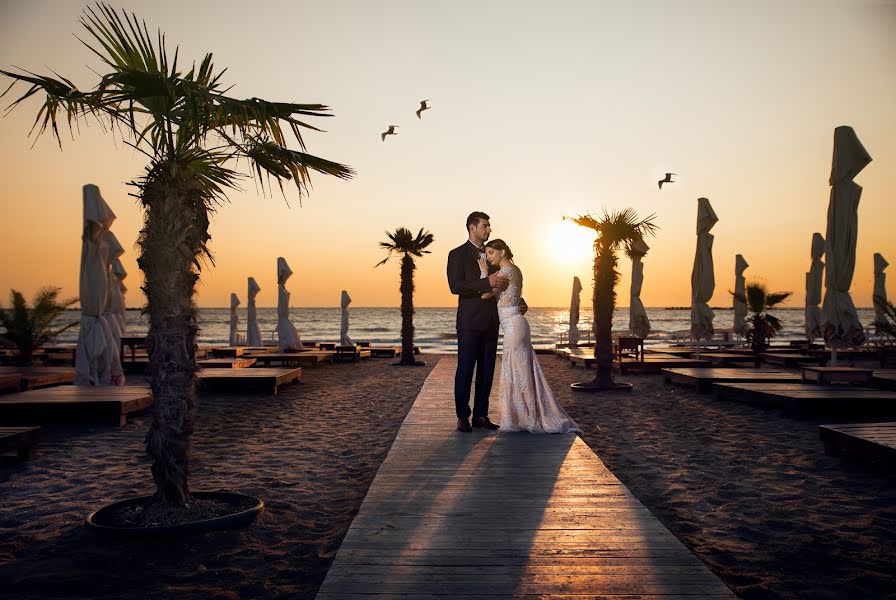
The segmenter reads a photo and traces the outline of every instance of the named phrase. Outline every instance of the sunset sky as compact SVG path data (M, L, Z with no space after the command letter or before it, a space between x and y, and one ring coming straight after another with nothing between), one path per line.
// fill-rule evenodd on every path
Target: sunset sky
M859 212L857 267L852 289L857 306L871 306L874 252L896 264L896 3L889 1L685 1L435 2L158 0L151 3L119 0L111 5L131 10L167 35L170 53L179 44L181 64L212 52L235 96L328 104L336 116L317 122L327 133L310 132L305 139L311 153L350 165L359 175L349 183L316 176L310 197L264 195L250 178L214 216L211 229L215 266L204 271L198 297L199 306L227 306L233 291L246 303L246 278L253 275L260 285L259 306L276 306L276 258L283 255L295 273L289 283L293 306L338 306L340 290L348 290L355 306L398 306L398 262L374 269L386 230L427 228L436 236L430 254L418 260L416 305L449 306L455 302L444 279L447 252L465 240L464 219L474 209L491 214L494 235L508 242L527 279L524 295L531 306L566 306L574 274L590 289L593 236L561 217L631 207L644 217L655 212L659 235L649 240L642 299L646 306L689 306L698 196L708 197L720 220L713 230L717 286L711 305L730 305L736 253L747 258L747 279L762 277L773 290L794 290L789 306L802 305L812 232L825 233L833 129L851 124L874 160L856 180L864 189ZM143 220L127 182L140 176L146 159L92 123L64 138L61 152L52 136L27 137L40 102L30 100L0 120L0 301L6 304L9 287L31 294L44 284L62 286L65 295L77 295L83 183L96 183L118 218L112 228L126 250L130 307L143 304L134 244ZM60 0L0 0L0 68L20 67L42 73L52 69L88 89L103 66L73 35L84 36L77 19L86 3ZM628 305L630 262L622 257L619 305ZM665 171L677 173L677 182L656 188ZM423 98L433 100L420 121L414 113ZM396 124L399 134L381 142L379 133Z

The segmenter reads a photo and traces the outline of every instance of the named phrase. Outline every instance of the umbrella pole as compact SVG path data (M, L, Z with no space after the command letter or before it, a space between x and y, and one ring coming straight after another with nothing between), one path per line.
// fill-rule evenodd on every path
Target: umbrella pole
M831 359L830 366L833 366L832 367L837 365L837 349L835 345L832 345L831 350Z

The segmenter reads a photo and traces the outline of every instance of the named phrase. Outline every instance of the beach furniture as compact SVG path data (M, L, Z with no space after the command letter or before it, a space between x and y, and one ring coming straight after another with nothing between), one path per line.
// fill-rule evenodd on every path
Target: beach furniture
M20 379L20 385L19 390L23 391L44 388L59 385L73 383L75 376L75 369L71 367L0 367L0 376L5 375L18 375Z
M663 368L662 372L664 379L667 383L681 384L694 387L701 393L710 393L714 383L799 383L802 379L796 373L777 370L744 368Z
M759 356L763 362L770 364L783 366L787 368L797 368L806 365L817 365L826 363L826 358L822 356L811 356L806 354L781 352L768 352L760 353Z
M896 391L896 369L878 369L873 372L871 383L872 387L879 389Z
M338 343L332 342L321 342L316 345L321 350L334 351Z
M573 434L551 435L497 434L476 430L472 433L457 433L454 404L444 401L453 394L456 358L440 358L401 426L339 548L317 595L318 600L368 597L372 600L390 598L551 598L735 598L728 588L632 494L579 437Z
M253 356L257 364L267 366L274 364L285 366L316 367L321 364L333 362L336 353L327 351L309 350L308 351L283 353L279 352L258 354Z
M355 344L353 345L343 346L337 345L335 348L335 353L334 360L338 362L359 362L363 358L369 358L372 356L372 352L368 349L362 349L360 345Z
M365 348L371 352L371 356L375 358L395 358L401 355L401 346L369 346Z
M670 354L652 353L646 353L642 361L632 358L623 357L619 360L612 363L613 369L618 371L622 374L631 373L659 373L663 368L689 367L693 368L704 367L711 367L711 362L707 360L686 358Z
M98 422L111 422L121 426L125 425L128 415L148 407L152 403L151 390L146 386L82 386L64 385L0 396L0 424L9 424L61 422L65 423Z
M122 336L121 339L120 355L123 360L126 355L126 346L129 350L130 358L133 361L136 357L136 353L138 349L146 349L146 334L141 335L130 335Z
M210 358L199 360L197 361L197 365L202 368L246 368L251 367L256 363L257 359L253 357L247 357L243 356L238 358Z
M827 415L850 416L871 416L896 414L896 392L878 390L853 386L829 386L799 383L713 383L713 391L716 398L722 400L733 400L770 408L776 408L797 416Z
M236 358L242 356L246 351L246 346L226 346L224 347L212 347L208 350L213 358Z
M850 367L827 367L814 366L810 367L803 367L801 378L805 382L824 384L834 384L839 383L852 384L864 386L870 386L872 378L873 370Z
M896 464L896 422L841 424L819 426L819 435L824 445L826 455L837 455L843 453L854 456L871 459L881 459L891 465Z
M274 395L278 394L279 386L294 382L300 382L302 368L255 368L245 369L219 368L200 369L196 374L207 387L225 387L229 390L240 388L256 387L269 391Z
M635 360L643 360L644 356L644 337L620 336L614 340L614 355L621 361L623 356L630 356L633 351Z
M753 367L755 364L755 360L751 355L743 353L713 352L700 353L699 359L704 360L709 360L714 367ZM696 358L696 353L689 355L693 358Z
M27 460L35 457L40 428L38 427L0 427L0 454L15 452L20 460Z
M0 394L16 392L20 390L21 376L19 373L8 373L6 374L0 374Z

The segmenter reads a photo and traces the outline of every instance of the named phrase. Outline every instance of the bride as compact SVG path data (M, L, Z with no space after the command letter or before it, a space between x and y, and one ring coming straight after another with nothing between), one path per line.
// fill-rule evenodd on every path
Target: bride
M488 266L497 267L509 278L509 284L504 291L495 290L481 297L486 298L496 294L500 324L503 335L503 349L500 396L501 416L500 425L501 431L527 431L531 433L564 433L572 431L580 432L578 426L566 413L556 399L538 362L532 345L530 327L520 308L523 277L521 271L512 261L513 254L504 241L497 239L486 243L486 260L480 259L480 268L483 273L488 273Z

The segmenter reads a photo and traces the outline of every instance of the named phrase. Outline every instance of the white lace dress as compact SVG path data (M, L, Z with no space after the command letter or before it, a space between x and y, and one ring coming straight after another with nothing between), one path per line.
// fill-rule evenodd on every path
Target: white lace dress
M498 295L498 310L503 338L503 353L500 389L501 431L527 431L531 433L563 433L580 430L576 424L566 413L557 401L543 373L532 346L530 327L526 318L520 311L520 304L522 285L522 274L517 267L501 267L509 279L509 286Z

